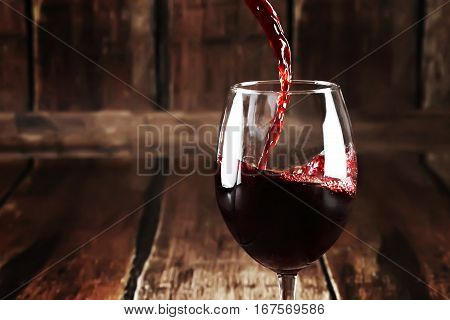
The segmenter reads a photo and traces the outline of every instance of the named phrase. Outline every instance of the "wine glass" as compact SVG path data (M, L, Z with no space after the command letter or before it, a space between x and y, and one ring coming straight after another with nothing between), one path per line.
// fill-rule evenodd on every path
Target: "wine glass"
M353 145L350 121L340 87L332 83L316 81L293 81L289 92L279 93L280 81L260 81L237 84L230 89L229 97L221 122L217 153L217 169L215 180L217 202L225 222L237 242L257 262L275 272L279 279L281 299L295 299L295 289L298 272L319 259L334 243L342 232L348 217L351 202L356 192L357 168L355 149ZM281 95L285 98L289 101L284 111L277 108ZM275 124L279 124L280 130L274 130Z

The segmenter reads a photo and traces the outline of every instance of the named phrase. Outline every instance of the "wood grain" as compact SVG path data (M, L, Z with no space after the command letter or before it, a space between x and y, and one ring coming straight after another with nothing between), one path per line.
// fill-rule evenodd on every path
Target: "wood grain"
M26 20L7 6L12 7L22 14L25 14L25 0L7 0L0 4L0 98L0 111L24 111L28 109L28 76L27 45L28 37L26 25Z
M84 246L85 243L109 227L146 201L150 178L137 176L135 160L46 160L38 162L37 167L27 181L15 193L0 211L1 224L0 241L2 266L0 270L0 281L1 295L23 299L121 299L127 281L133 258L137 231L143 208L139 209L132 215Z
M187 178L164 196L162 206L161 221L153 249L139 282L136 298L141 299L276 299L278 295L277 279L274 273L260 266L243 252L232 238L221 217L215 202L213 177L194 174ZM300 274L300 298L305 299L328 299L329 295L324 277L318 264L313 265ZM180 177L171 176L167 182L168 186L179 181Z
M35 104L39 110L90 110L109 109L150 110L155 109L155 105L120 82L124 81L145 96L154 99L156 95L154 17L153 0L102 1L76 0L36 0L33 7L35 22L56 36L60 41L41 29L35 27L36 51L35 49L36 75L35 83L36 99ZM94 62L89 62L74 50L78 50ZM95 64L104 68L112 74L107 73Z
M450 259L450 238L448 232L450 201L445 190L440 189L424 167L418 154L392 154L364 156L360 158L360 171L359 192L353 208L353 218L347 228L353 235L363 241L356 240L353 236L344 234L327 255L332 276L343 299L444 299L450 295L449 267ZM422 280L428 285L423 285Z
M386 1L342 0L331 1L327 0L295 0L294 11L294 33L293 46L295 50L295 78L300 79L331 80L341 85L350 111L361 110L373 113L386 112L393 112L416 108L417 92L418 38L418 29L414 28L397 38L388 45L369 57L365 58L352 68L346 71L353 64L399 34L418 20L419 0L409 1L406 6L403 0Z
M425 108L443 108L448 109L450 106L450 91L449 87L450 77L450 43L449 38L450 22L448 18L450 15L450 5L447 3L444 7L433 14L425 21L423 45L422 68L422 83L423 97L422 106ZM430 14L446 3L444 0L426 0L426 14Z
M216 112L173 112L172 116L162 112L139 113L103 111L87 113L79 112L38 112L30 114L16 114L8 113L0 114L0 156L12 158L20 158L24 156L53 157L139 157L152 154L178 157L183 150L175 146L196 146L193 151L214 154L220 113ZM431 112L406 112L401 114L375 115L369 116L355 112L352 117L354 133L357 147L360 152L408 151L421 152L427 151L444 152L450 149L449 113L429 110ZM149 133L161 133L154 138L160 142L160 149L145 144L145 135ZM195 131L203 126L203 130ZM202 134L209 131L210 135Z
M275 58L261 28L242 0L221 0L209 1L187 0L171 0L167 2L168 26L166 35L167 39L168 55L167 70L169 77L167 81L170 108L181 110L222 110L225 103L228 88L237 82L268 79L277 79L278 75ZM284 27L288 30L288 2L283 0L272 1L281 17Z

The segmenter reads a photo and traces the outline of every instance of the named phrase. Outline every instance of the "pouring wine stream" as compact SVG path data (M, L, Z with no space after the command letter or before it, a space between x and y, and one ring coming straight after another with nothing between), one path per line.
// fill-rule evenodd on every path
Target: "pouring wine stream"
M266 35L278 61L278 69L281 88L277 101L277 110L270 128L267 135L267 138L263 153L258 164L259 169L263 170L266 169L271 150L275 147L280 137L283 125L284 115L289 102L289 92L292 80L291 55L291 50L277 14L268 0L244 0L261 25Z

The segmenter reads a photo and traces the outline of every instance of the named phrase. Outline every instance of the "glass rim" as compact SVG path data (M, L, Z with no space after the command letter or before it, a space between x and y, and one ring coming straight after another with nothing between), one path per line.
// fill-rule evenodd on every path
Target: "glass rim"
M340 90L340 86L335 83L325 81L311 80L292 80L292 85L304 85L315 86L318 88L304 89L293 89L291 88L288 92L289 95L296 94L309 94L331 92ZM234 85L230 89L231 91L244 93L249 94L278 94L281 90L269 90L259 89L250 88L253 86L263 85L267 85L265 86L281 84L279 80L265 80L261 81L250 81L238 83Z

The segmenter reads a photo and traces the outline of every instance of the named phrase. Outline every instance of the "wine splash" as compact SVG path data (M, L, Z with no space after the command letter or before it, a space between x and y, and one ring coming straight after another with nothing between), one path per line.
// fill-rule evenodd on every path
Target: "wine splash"
M244 0L261 25L266 35L278 61L278 67L281 89L277 101L277 108L275 116L267 135L267 138L263 153L259 161L258 167L263 171L266 167L270 155L270 151L275 147L280 137L283 125L284 117L289 101L289 91L292 79L291 56L291 50L285 35L278 16L274 9L268 0Z
M336 193L342 193L352 197L356 194L357 186L357 161L356 152L352 144L348 144L346 152L346 162L347 174L344 179L329 177L325 174L325 156L321 154L315 156L306 164L292 168L292 169L280 172L274 171L264 171L264 174L269 174L287 182L306 183L318 185ZM244 165L248 167L248 163Z

